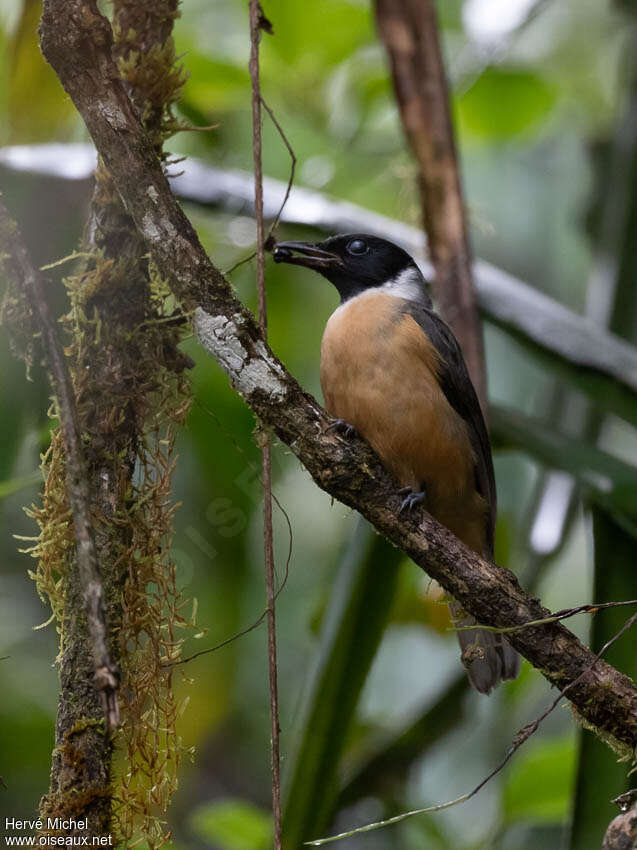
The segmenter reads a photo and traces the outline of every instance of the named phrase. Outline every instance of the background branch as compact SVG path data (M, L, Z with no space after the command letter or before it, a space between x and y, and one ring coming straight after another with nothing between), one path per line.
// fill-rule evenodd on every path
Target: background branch
M78 573L85 605L93 659L95 686L102 696L106 728L111 733L119 724L119 707L117 695L120 673L111 658L107 642L107 627L104 605L104 594L99 568L90 508L91 500L88 484L87 467L82 449L74 390L54 320L49 308L45 286L40 274L33 266L17 227L11 220L4 204L0 198L0 254L7 252L2 264L15 290L22 291L30 305L34 332L39 333L56 402L65 454L67 500L72 514L75 532Z
M479 258L473 266L479 310L484 318L501 328L578 388L594 398L595 403L637 425L637 355L633 347L600 326L507 272ZM416 257L426 277L432 278L432 267L423 257L422 233L419 229L349 202L337 200L319 192L296 186L280 218L285 223L316 228L326 233L362 231L390 238ZM181 164L181 174L169 180L173 190L184 201L227 210L235 214L254 212L253 176L246 171L222 169L194 157ZM77 144L0 147L0 164L17 171L55 176L65 180L88 179L95 168L95 152L91 145ZM277 216L288 185L271 177L264 177L264 216L272 220Z
M418 164L423 224L427 234L429 251L435 271L433 284L435 296L441 312L458 339L485 416L487 409L486 378L483 343L472 276L472 264L458 162L451 118L448 87L439 38L435 3L431 0L376 0L376 15L379 32L387 50L396 97L404 130Z
M186 304L196 306L195 327L202 343L228 373L234 386L255 412L294 451L320 487L366 516L377 528L421 566L482 623L499 627L516 625L548 615L539 602L524 593L511 573L482 560L465 548L446 529L427 516L398 519L396 485L361 439L349 443L325 429L329 421L316 401L304 392L264 344L253 318L238 301L218 269L208 260L195 232L175 200L123 88L112 69L110 27L92 2L46 0L41 29L43 50L82 115L124 202L160 270ZM561 690L576 680L568 696L583 718L626 749L637 745L637 690L628 678L601 660L591 669L596 657L560 624L553 623L513 632L509 641Z

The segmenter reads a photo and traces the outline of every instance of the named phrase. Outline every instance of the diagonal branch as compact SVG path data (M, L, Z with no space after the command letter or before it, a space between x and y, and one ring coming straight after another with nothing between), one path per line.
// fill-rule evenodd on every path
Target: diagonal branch
M195 327L201 341L229 375L232 384L268 428L293 450L319 486L366 517L377 529L421 566L482 623L501 628L545 618L549 612L522 590L513 574L479 558L424 512L420 517L397 516L399 501L394 482L369 447L360 439L347 441L327 429L330 420L314 398L306 394L264 343L253 317L236 298L227 281L207 257L194 230L175 199L111 62L111 28L97 10L95 0L45 0L41 31L43 52L58 74L84 120L126 206L161 273L169 281L176 296L195 310ZM561 690L573 683L567 695L586 722L627 750L637 747L637 690L629 678L601 660L595 663L595 655L560 623L547 623L510 633L510 643Z
M78 423L75 395L54 320L49 308L44 284L39 272L33 266L21 236L0 198L0 252L6 252L4 263L5 270L15 289L25 294L34 320L34 330L39 331L55 397L65 451L66 473L66 492L74 523L78 569L85 604L93 657L95 685L102 698L107 728L111 732L119 725L119 708L117 696L119 674L116 666L111 659L107 644L107 627L104 607L104 595L99 568L90 508L91 503L87 472Z

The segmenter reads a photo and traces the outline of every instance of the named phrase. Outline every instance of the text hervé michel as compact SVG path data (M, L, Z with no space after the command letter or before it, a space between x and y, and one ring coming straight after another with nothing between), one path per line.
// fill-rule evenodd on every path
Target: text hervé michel
M15 832L40 832L40 835L19 835L5 836L5 846L49 847L77 846L102 847L113 847L112 835L93 836L77 834L87 829L88 825L88 819L66 819L58 817L43 819L21 819L10 817L5 817L5 830ZM59 832L65 831L67 835L58 835L49 832Z

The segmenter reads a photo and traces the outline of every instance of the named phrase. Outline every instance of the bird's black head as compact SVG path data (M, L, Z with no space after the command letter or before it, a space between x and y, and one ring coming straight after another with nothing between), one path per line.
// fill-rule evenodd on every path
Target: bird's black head
M412 257L400 247L384 239L370 235L357 233L334 236L320 243L282 242L276 245L273 251L274 262L283 262L304 266L319 272L337 288L343 301L370 289L384 287L398 296L420 301L428 301L425 282Z

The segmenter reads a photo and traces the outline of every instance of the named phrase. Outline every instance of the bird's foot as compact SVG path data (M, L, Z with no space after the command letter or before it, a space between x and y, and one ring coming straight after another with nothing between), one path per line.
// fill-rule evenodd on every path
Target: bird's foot
M426 494L425 494L424 490L415 491L411 486L402 488L398 492L399 495L405 495L405 497L401 503L398 513L399 515L405 511L411 512L415 506L422 503L425 499Z
M333 421L328 425L326 430L335 430L339 433L348 438L353 436L357 433L355 428L345 420L341 418L331 420Z

